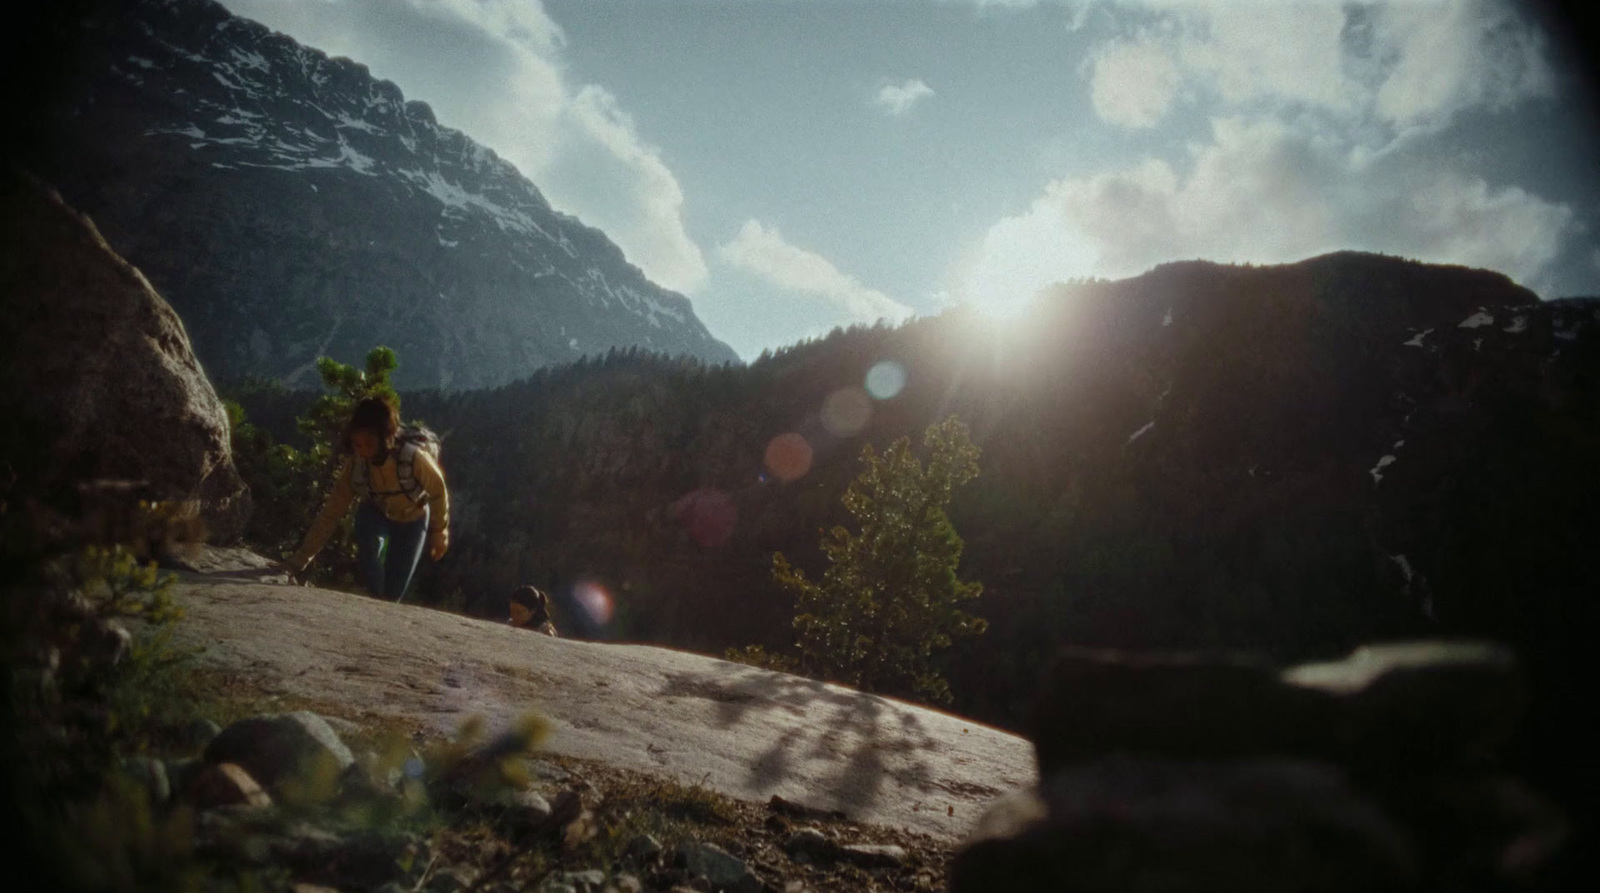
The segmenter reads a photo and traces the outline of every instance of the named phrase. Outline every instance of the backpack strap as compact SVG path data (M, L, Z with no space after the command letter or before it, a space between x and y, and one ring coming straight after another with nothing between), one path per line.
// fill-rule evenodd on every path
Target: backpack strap
M396 464L396 475L399 489L390 491L378 490L374 485L367 462L356 456L352 461L351 484L354 491L365 496L369 501L380 506L384 497L396 495L404 495L417 505L425 504L430 496L417 479L415 473L415 455L420 446L416 441L406 441L398 444L392 453Z
M414 503L420 505L428 501L429 495L415 477L415 459L421 444L414 440L407 440L399 445L396 454L396 462L397 480L402 492Z
M351 455L351 486L353 491L364 496L371 501L376 501L376 495L373 490L367 462L359 456Z

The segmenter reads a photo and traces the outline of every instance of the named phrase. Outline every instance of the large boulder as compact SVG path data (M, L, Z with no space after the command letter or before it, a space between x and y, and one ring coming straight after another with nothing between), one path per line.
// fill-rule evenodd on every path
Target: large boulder
M1526 691L1512 651L1489 642L1427 641L1366 645L1340 660L1279 669L1240 657L1069 651L1054 664L1033 706L1027 731L1036 748L1041 782L994 805L955 857L950 872L952 891L1037 889L1208 891L1303 890L1503 889L1550 878L1570 831L1561 810L1515 780L1498 775L1497 758L1518 727Z
M1356 769L1411 777L1429 771L1490 768L1515 733L1527 702L1525 684L1513 653L1499 644L1468 641L1425 641L1364 645L1342 660L1297 666L1284 671L1283 680L1298 688L1323 692L1337 698L1343 707L1341 738L1346 742L1345 762Z
M237 541L249 513L249 493L232 462L226 411L195 357L182 321L139 272L110 249L91 221L69 208L57 194L23 173L0 171L0 290L5 322L0 331L0 460L11 499L30 500L74 515L86 511L79 495L94 482L121 481L128 498L171 503L179 518L199 518L213 542Z
M998 803L950 863L950 891L1053 890L1164 891L1168 893L1235 893L1279 891L1407 890L1417 882L1417 858L1403 829L1367 798L1349 786L1342 772L1328 764L1294 761L1179 761L1145 757L1114 757L1080 764L1043 779L1039 789Z
M1274 755L1333 759L1342 748L1340 710L1335 695L1286 683L1274 667L1239 656L1227 656L1067 650L1054 662L1033 702L1025 732L1034 743L1041 778L1079 762L1113 754L1189 759L1232 759Z
M1364 645L1342 660L1278 669L1243 657L1074 650L1063 653L1052 667L1032 707L1027 732L1035 747L1041 778L1081 761L1114 754L1190 759L1243 759L1277 755L1339 764L1363 776L1407 776L1490 766L1512 735L1522 715L1525 687L1512 652L1493 643L1433 641Z

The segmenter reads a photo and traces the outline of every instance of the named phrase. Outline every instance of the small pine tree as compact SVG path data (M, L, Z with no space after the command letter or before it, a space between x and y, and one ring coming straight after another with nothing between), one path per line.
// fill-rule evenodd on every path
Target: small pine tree
M401 400L390 382L390 376L398 366L397 354L386 346L377 346L366 355L364 371L324 356L317 359L317 368L326 389L331 392L319 396L306 415L297 419L298 429L311 440L313 457L324 462L330 461L338 441L356 403L368 397L385 397L399 410Z
M982 634L988 623L961 610L961 604L981 596L982 584L960 580L956 574L963 543L945 513L954 490L977 476L979 449L970 442L967 426L953 416L927 429L922 440L928 457L926 466L911 452L909 438L901 437L879 456L868 444L860 456L865 468L846 490L841 502L861 527L857 534L838 526L825 534L820 545L830 564L820 581L814 581L776 552L772 572L777 583L796 596L798 643L804 665L813 672L870 690L919 696L937 704L950 702L949 684L931 663L932 652L949 646L953 636Z

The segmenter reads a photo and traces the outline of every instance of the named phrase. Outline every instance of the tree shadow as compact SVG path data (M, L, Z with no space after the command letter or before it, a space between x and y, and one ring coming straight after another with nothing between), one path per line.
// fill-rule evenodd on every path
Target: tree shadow
M873 805L888 781L928 793L939 787L923 754L939 746L910 707L873 694L835 687L812 679L726 663L709 674L669 674L657 696L703 698L714 702L717 727L727 729L748 722L757 712L780 711L803 721L800 729L779 735L752 763L744 781L749 786L765 790L786 779L797 759L843 764L825 795L834 802L818 805L857 810Z

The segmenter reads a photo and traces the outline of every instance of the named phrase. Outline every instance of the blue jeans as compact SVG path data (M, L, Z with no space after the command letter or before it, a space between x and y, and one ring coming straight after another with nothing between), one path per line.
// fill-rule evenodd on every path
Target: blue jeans
M356 514L354 528L358 553L357 557L363 585L373 595L398 602L402 601L423 551L429 517L427 507L422 518L412 522L398 522L388 519L381 510L367 502L361 502Z

